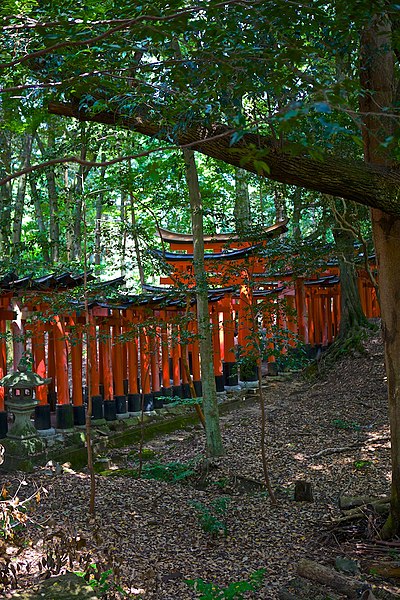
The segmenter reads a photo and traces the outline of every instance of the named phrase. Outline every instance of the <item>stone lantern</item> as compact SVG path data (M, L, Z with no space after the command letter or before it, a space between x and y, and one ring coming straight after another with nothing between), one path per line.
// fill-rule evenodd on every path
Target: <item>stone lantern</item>
M45 379L28 369L27 362L22 359L18 367L18 370L3 377L0 381L0 385L8 389L5 405L14 416L14 421L9 430L6 438L2 441L6 451L6 460L8 455L10 459L27 457L41 452L44 448L44 444L31 420L31 416L38 402L35 397L35 390L37 386L50 383L52 379Z

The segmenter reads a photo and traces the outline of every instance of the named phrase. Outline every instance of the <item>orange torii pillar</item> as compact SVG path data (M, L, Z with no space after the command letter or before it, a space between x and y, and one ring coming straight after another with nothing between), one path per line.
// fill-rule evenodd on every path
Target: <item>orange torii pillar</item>
M104 403L104 418L108 421L112 421L116 420L116 403L113 397L113 385L112 362L112 357L110 331L110 327L108 323L103 321L99 327L99 348L101 348L101 356L102 360L101 369L103 375Z
M286 295L285 299L286 299L287 310L286 313L286 324L288 332L288 341L290 347L295 347L296 343L295 339L296 339L297 330L295 316L295 295Z
M235 331L235 324L232 311L231 299L228 295L222 302L222 310L223 318L222 322L224 350L223 359L223 365L224 385L226 390L235 389L238 385L237 365L236 361L234 339Z
M189 329L191 336L191 341L189 345L189 352L191 352L192 373L194 389L195 387L196 397L201 397L202 395L201 368L200 370L200 348L198 334L198 328L197 319L195 315L195 320L190 321L189 325Z
M182 394L183 398L192 398L191 390L188 377L187 368L189 369L189 375L190 373L189 352L189 348L188 337L186 333L184 344L182 341L182 336L181 339L180 349L181 357L181 366L182 388ZM188 328L189 323L185 326Z
M72 394L74 421L74 425L79 426L85 426L85 408L83 400L83 388L82 390L83 375L82 360L83 362L82 333L82 326L77 320L76 314L70 316L70 333L69 337L71 357L72 387Z
M134 314L132 309L127 309L127 327L125 328L125 332L128 337L127 346L128 379L128 412L131 414L136 414L140 412L141 408L141 402L138 383L139 378L138 361L138 343L134 318Z
M248 388L254 388L258 386L258 372L257 355L255 345L255 341L253 337L256 333L252 315L252 305L253 299L251 290L247 285L242 285L240 289L239 309L238 338L241 355L240 378L243 385Z
M168 397L172 397L172 389L170 383L170 374L169 351L168 315L167 311L162 311L160 315L162 319L161 326L161 356L162 378L162 390L163 396Z
M151 392L151 365L150 350L149 337L146 328L142 328L140 332L140 371L141 377L142 399L142 404L144 412L150 412L153 408L153 395Z
M33 364L33 370L39 375L44 378L47 378L45 351L45 331L43 321L37 320L32 328L32 342ZM36 397L40 404L35 407L35 428L40 431L51 430L51 424L50 405L48 402L48 389L47 385L42 385L37 388Z
M6 321L2 318L0 321L0 375L2 379L7 373L7 366L6 343ZM5 438L8 430L8 414L5 408L5 388L0 386L0 438Z
M152 329L152 335L150 340L151 350L151 374L154 410L163 408L162 392L160 382L160 346L161 328L155 325ZM158 312L154 314L159 318L159 314Z
M217 393L224 392L224 379L221 358L220 338L220 334L219 313L218 308L214 302L211 307L212 338L213 346L213 358L214 372L216 385L216 389Z
M96 321L92 311L89 311L89 320L87 334L86 376L88 392L91 396L92 402L92 420L97 421L103 419L104 415L104 403L102 395L100 393L100 360L97 351L97 334Z
M119 311L113 310L114 323L112 328L113 332L112 340L113 344L112 359L112 368L114 383L114 388L115 394L114 398L116 407L116 414L118 418L128 417L127 404L127 400L124 391L123 355L123 344L121 338L121 321Z
M276 312L276 302L271 297L267 305L269 306L268 310L263 313L263 325L265 332L265 339L261 341L265 344L265 352L267 355L267 373L271 376L278 376L278 366L276 362L275 348L273 328L274 324L277 325L278 319L279 318Z
M67 350L64 317L56 315L53 321L54 349L56 385L57 389L56 422L56 428L63 430L72 429L74 424L73 413L73 408L70 402L69 396L68 373L68 355Z
M172 370L173 388L172 386L173 395L182 398L183 394L182 393L181 379L180 370L180 358L179 335L179 327L175 324L171 324L171 336L172 358Z
M306 301L308 320L308 342L311 346L315 346L315 331L314 310L314 306L313 301L312 290L310 287L309 293L306 297Z
M56 383L55 360L54 335L54 328L50 323L45 329L47 330L47 370L48 378L51 378L51 381L48 385L48 401L50 405L50 409L52 412L56 410L56 402L57 398L56 391Z
M298 278L295 283L295 301L297 316L297 324L298 336L301 341L306 344L309 343L308 332L308 326L306 320L306 299L304 282L304 278Z

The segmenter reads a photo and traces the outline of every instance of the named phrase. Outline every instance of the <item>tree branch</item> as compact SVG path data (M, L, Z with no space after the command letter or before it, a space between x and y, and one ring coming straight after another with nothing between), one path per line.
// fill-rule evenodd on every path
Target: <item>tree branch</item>
M231 136L235 130L220 124L207 127L198 125L173 133L146 115L127 116L115 111L105 111L93 114L79 108L79 103L50 102L48 109L50 113L70 117L82 120L121 126L144 135L170 141L172 136L176 146L188 147L214 158L280 182L298 186L350 200L379 209L396 216L400 216L400 171L396 169L345 160L332 156L327 156L320 161L305 155L294 156L277 147L269 137L251 133L245 133L239 142L231 146ZM268 169L260 170L260 160L268 165Z

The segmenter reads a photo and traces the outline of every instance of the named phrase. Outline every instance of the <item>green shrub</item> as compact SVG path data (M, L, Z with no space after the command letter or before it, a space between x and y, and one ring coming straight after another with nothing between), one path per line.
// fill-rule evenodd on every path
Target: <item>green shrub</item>
M228 587L222 588L212 583L208 583L201 579L191 580L186 580L185 583L196 591L199 596L199 600L220 600L224 599L233 600L240 600L245 598L244 594L258 590L262 587L265 576L265 569L259 569L250 575L249 579L231 583Z

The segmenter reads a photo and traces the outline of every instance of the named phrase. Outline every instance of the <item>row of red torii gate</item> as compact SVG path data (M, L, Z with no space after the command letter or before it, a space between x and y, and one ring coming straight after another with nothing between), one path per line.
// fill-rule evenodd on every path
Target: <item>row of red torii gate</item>
M125 282L122 278L99 284L90 283L87 302L80 301L71 289L83 286L85 276L68 273L18 279L15 274L9 273L0 280L0 379L12 365L16 369L22 356L30 357L34 371L43 377L51 378L51 383L38 387L35 425L40 434L85 424L85 405L89 393L93 401L93 419L111 421L159 408L174 398L201 397L201 367L194 287L192 236L160 229L164 251L154 250L153 254L166 263L169 275L160 279L160 287L147 286L144 294L133 296L119 291ZM279 222L261 231L256 240L243 241L235 235L221 234L205 237L205 265L209 286L209 310L213 344L213 363L218 393L241 386L256 386L257 374L256 350L261 347L271 374L276 373L276 362L295 350L300 342L309 347L327 347L336 337L340 322L340 275L336 261L329 262L310 278L285 271L272 274L270 262L265 253L268 243L286 232L286 222ZM358 271L358 285L364 313L369 318L379 317L379 309L374 288L365 269L360 267ZM6 389L0 387L0 437L7 435L8 417L5 402Z

